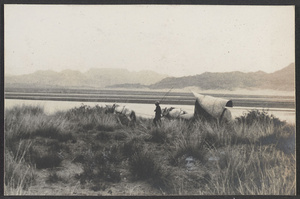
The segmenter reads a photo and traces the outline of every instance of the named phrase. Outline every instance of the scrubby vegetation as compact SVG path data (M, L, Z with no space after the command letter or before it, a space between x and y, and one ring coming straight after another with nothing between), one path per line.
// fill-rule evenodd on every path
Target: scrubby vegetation
M294 195L296 186L295 126L282 121L266 112L261 112L254 110L238 118L231 123L221 124L204 121L163 120L161 127L155 127L150 119L138 118L135 126L129 125L125 118L114 114L105 114L104 108L99 106L91 107L84 105L65 112L58 112L52 115L46 115L42 107L20 106L5 111L5 180L4 185L6 195L38 194L57 195L162 195L236 195L250 194L263 195ZM63 184L65 188L59 188Z

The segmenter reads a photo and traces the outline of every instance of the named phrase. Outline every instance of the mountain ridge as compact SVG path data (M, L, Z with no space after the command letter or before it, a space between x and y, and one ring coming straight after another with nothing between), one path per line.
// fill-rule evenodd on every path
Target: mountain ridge
M222 72L206 72L199 75L179 77L169 77L162 80L150 86L151 89L164 89L173 87L174 88L183 88L187 87L196 86L204 90L224 90L247 89L251 89L255 88L260 89L285 90L294 90L295 74L295 67L293 63L280 70L276 71L272 73L266 73L262 71L253 72L245 73L238 71L220 73Z
M161 80L168 76L166 75L160 74L153 71L145 71L131 72L126 69L97 68L92 68L85 72L68 69L58 72L50 70L39 70L34 72L34 73L22 75L5 75L5 87L18 87L22 86L29 87L83 87L106 88L104 87L117 84L141 84L150 85Z
M108 88L133 89L138 88L161 89L176 88L180 89L188 87L197 87L204 90L224 90L247 89L261 89L284 90L290 91L295 89L295 65L293 63L273 73L267 73L262 71L250 72L246 73L238 71L226 72L205 72L201 74L179 77L172 77L149 70L137 71L132 71L122 68L92 68L85 72L75 71L77 70L67 69L60 72L56 72L51 70L40 70L30 74L23 75L9 76L5 75L5 87L52 87L101 88Z

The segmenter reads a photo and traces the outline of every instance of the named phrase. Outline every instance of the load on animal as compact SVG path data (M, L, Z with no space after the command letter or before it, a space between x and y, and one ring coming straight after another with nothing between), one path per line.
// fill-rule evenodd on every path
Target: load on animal
M194 112L194 116L196 119L199 118L204 119L210 121L215 120L219 122L225 121L226 122L230 122L232 119L231 111L227 108L229 107L233 107L233 104L231 100L224 99L222 98L218 98L206 95L202 95L194 92L193 93L196 98Z
M180 108L171 107L169 108L165 107L162 112L162 116L165 118L170 119L200 119L210 121L224 122L222 121L228 122L232 120L232 118L231 111L227 108L229 107L233 107L233 104L231 100L209 96L210 95L204 95L193 92L195 99L196 97L194 109L194 113L189 113L184 110Z
M171 107L169 108L165 107L162 112L162 117L169 119L190 119L193 115L194 114L190 114L186 111L180 108Z

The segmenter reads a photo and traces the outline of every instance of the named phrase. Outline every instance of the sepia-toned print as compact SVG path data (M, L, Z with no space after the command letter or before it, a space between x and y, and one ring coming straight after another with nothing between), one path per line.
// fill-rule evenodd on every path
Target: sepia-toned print
M295 15L294 6L157 5L6 5L4 7L4 95L4 195L120 196L213 195L296 195L296 170L295 81Z

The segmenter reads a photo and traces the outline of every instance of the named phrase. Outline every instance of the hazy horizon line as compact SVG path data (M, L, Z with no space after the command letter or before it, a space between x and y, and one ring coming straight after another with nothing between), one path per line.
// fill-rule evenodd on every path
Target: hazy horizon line
M4 76L17 76L30 75L39 72L44 72L49 71L59 73L61 73L65 71L70 71L79 72L82 74L89 72L91 70L95 69L99 69L120 70L126 70L132 73L143 72L148 72L146 71L153 72L154 72L160 75L164 75L168 77L185 77L199 75L206 73L226 73L237 72L248 73L263 72L269 74L279 71L293 64L294 66L295 64L296 63L292 62L291 63L273 72L268 72L261 70L245 72L237 70L231 71L227 71L221 72L223 71L215 72L206 71L198 74L178 76L174 76L162 73L156 72L158 71L148 69L136 70L132 70L125 68L120 67L116 68L102 67L93 67L86 69L88 70L82 71L74 69L64 69L59 71L55 70L48 69L46 70L37 70L33 72L29 73L18 74L6 73L4 67Z

